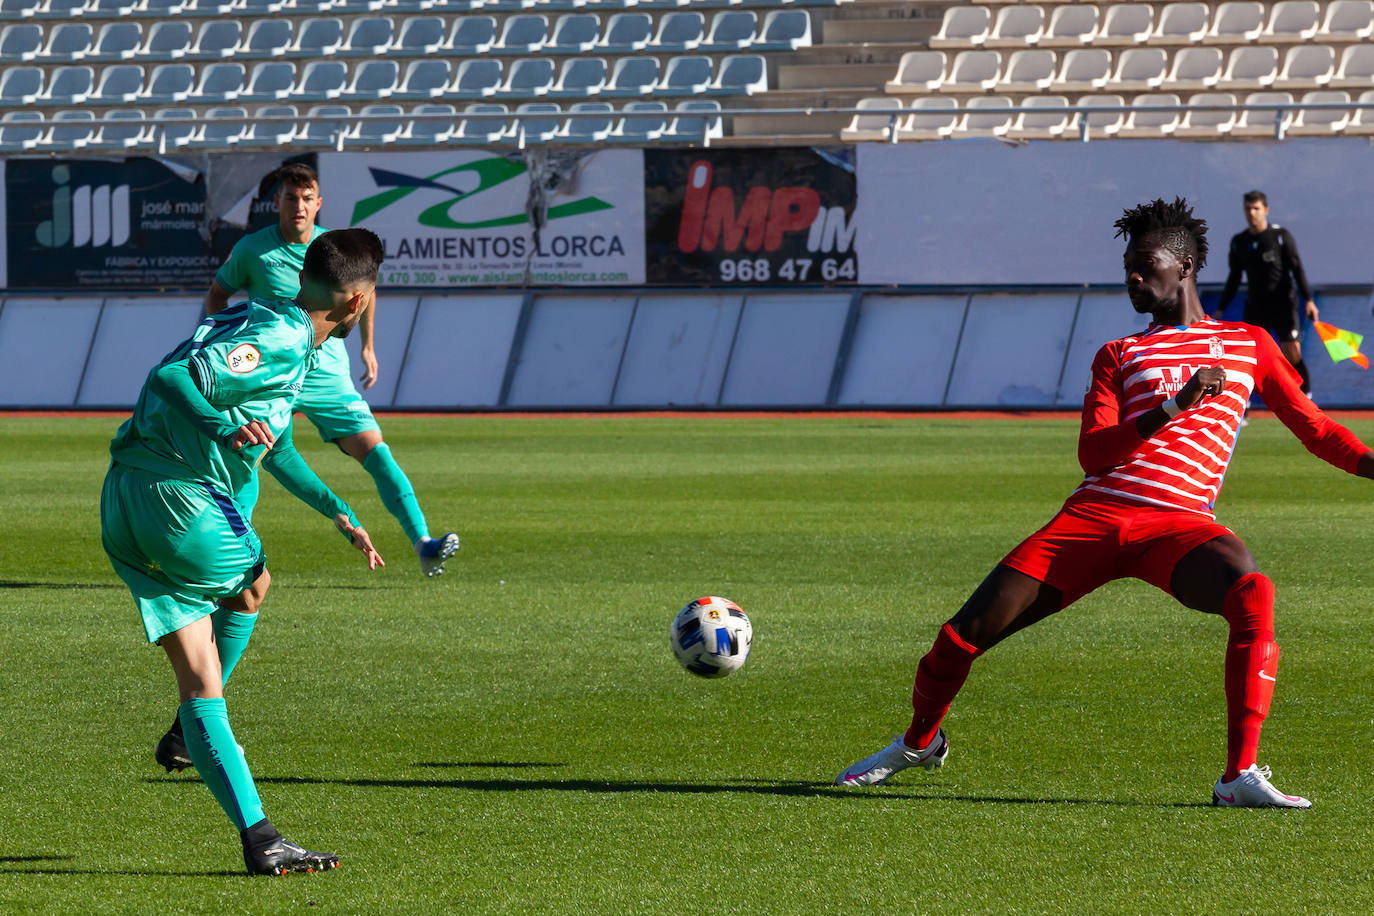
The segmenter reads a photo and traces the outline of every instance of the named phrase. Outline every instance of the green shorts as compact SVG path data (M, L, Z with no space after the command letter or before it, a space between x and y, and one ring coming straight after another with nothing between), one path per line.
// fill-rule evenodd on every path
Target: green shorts
M266 568L261 542L233 499L202 484L165 478L113 463L105 478L101 502L102 543L118 576L128 585L141 614L148 642L153 642L215 611L218 598L235 595L249 587Z
M321 348L318 364L308 371L294 408L305 415L318 429L324 441L329 442L365 431L380 430L368 404L359 393L352 380L349 357L343 339L328 338Z

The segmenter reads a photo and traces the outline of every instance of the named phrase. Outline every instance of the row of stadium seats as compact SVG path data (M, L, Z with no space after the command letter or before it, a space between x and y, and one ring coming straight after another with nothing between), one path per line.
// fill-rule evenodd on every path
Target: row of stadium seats
M469 105L461 114L451 105L421 105L409 110L393 104L366 105L359 110L337 105L315 106L306 111L307 117L332 120L295 121L301 114L295 106L263 106L251 112L242 107L212 109L199 118L192 109L158 109L150 119L142 109L119 109L99 119L88 109L58 111L51 119L62 124L36 125L43 116L33 111L11 111L0 118L0 151L92 150L125 152L207 148L223 150L234 148L272 149L288 145L338 149L396 144L419 146L453 144L646 142L659 141L706 143L722 135L719 103L709 100L680 101L674 109L662 102L630 102L619 110L603 102L575 103L565 110L552 103L524 103L514 110L531 116L517 120L497 116L511 113L505 105L486 103ZM589 117L571 118L563 116L577 111ZM370 119L353 123L354 114Z
M1021 49L1016 51L976 50L956 52L951 60L944 51L916 51L903 54L896 79L888 83L885 90L895 94L1068 91L1149 91L1157 88L1184 90L1216 88L1239 89L1287 88L1291 89L1362 88L1374 85L1374 44L1354 44L1339 52L1330 45L1294 45L1281 57L1275 46L1243 46L1230 50L1229 56L1217 47L1191 47L1171 51L1156 47L1136 47L1113 52L1099 48L1077 48L1060 53L1046 49Z
M452 64L443 58L412 62L402 72L396 60L368 60L349 65L341 61L312 61L299 66L287 61L258 63L249 68L233 61L201 65L199 72L190 64L160 64L147 73L140 65L110 65L99 70L85 65L57 67L49 74L37 67L11 67L0 73L0 106L219 104L234 102L307 102L339 99L365 101L393 98L404 100L607 96L620 97L748 94L767 90L766 62L757 55L728 55L718 63L705 56L673 56L664 67L655 57L625 57L613 60L585 57L567 59L560 68L549 59L519 59L505 72L501 60L475 59Z
M1143 93L1132 98L1127 111L1071 112L1070 107L1125 108L1128 104L1121 94L1082 95L1072 102L1065 96L1040 95L1019 101L1003 96L977 96L963 102L947 96L926 96L909 103L886 97L863 99L858 106L873 113L856 115L841 135L843 140L919 140L1003 136L1013 139L1053 139L1077 137L1085 129L1093 137L1272 137L1285 134L1313 136L1348 135L1374 136L1374 108L1348 108L1352 101L1374 106L1374 90L1366 90L1354 99L1345 91L1324 90L1305 93L1299 101L1328 107L1293 110L1254 108L1231 110L1238 106L1294 105L1296 97L1286 92L1253 92L1240 99L1231 93L1197 93L1185 100L1175 93ZM892 110L902 108L923 109L918 113L893 115ZM1037 108L1013 114L1011 108Z
M1374 0L1331 0L1323 13L1316 0L1281 0L1271 6L1252 0L1229 0L1216 5L1200 2L1171 2L1162 6L1157 17L1153 5L1138 3L1099 4L1072 3L1051 8L1033 4L1006 6L994 13L987 6L957 6L946 9L939 32L930 39L931 48L1130 46L1145 44L1175 45L1256 43L1275 44L1317 41L1342 43L1367 40L1374 32Z
M19 23L0 27L0 61L46 63L134 61L152 63L186 60L245 59L458 55L499 55L664 52L670 53L792 50L811 43L811 20L806 10L772 10L760 22L755 12L739 10L717 13L709 23L701 12L674 12L661 17L656 28L650 14L637 12L611 14L605 23L593 13L564 14L553 22L539 14L510 16L502 26L491 16L459 16L448 22L439 16L353 18L347 26L340 17L310 18L296 22L279 18L207 20L195 31L189 21L163 20L145 26L137 20L107 23L97 29L86 22L54 24Z
M588 10L671 10L691 6L699 9L738 6L742 0L0 0L0 21L19 21L31 19L71 19L79 17L98 20L137 17L160 19L183 17L248 16L342 14L377 12L417 13L430 11L455 13ZM834 6L851 0L749 0L753 7Z

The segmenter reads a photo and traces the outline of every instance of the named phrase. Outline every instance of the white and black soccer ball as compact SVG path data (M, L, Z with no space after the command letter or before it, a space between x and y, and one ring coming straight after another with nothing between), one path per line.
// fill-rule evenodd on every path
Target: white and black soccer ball
M708 678L724 677L739 669L748 658L752 641L752 626L749 619L737 604L727 599L714 596L705 596L688 603L676 616L670 627L670 646L679 663L692 674Z

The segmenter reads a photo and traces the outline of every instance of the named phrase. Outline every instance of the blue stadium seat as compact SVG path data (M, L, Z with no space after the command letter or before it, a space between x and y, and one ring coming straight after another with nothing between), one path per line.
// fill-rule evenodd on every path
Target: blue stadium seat
M555 78L555 64L552 60L536 58L517 59L512 65L506 80L498 92L498 95L518 97L545 95L552 88Z
M653 26L652 19L647 13L637 12L614 13L608 21L597 50L605 53L626 54L643 50L653 38Z
M252 120L238 143L240 147L263 148L280 148L290 143L296 134L297 126L295 119L299 115L295 106L264 106L256 109ZM287 118L292 120L268 120L266 119Z
M442 115L444 119L434 118L412 118L409 124L409 128L399 140L400 144L414 146L435 146L443 144L453 136L457 126L457 116L454 106L447 104L427 104L417 106L411 111L412 116L421 115Z
M226 16L233 14L234 0L186 0L186 5L183 11L182 15L199 17Z
M89 61L109 62L131 59L135 57L143 40L142 25L135 21L107 23L101 26L96 38L93 50L85 57Z
M481 10L486 4L486 0L436 0L433 10L449 14L474 12Z
M746 95L767 91L767 67L765 59L761 55L749 54L728 55L721 60L716 78L711 84L710 93L714 95Z
M390 17L354 18L343 45L336 53L341 56L352 56L375 57L384 55L394 41L394 24Z
M516 113L549 115L545 117L527 117L516 120L513 126L513 137L520 148L535 143L548 143L557 137L563 122L558 116L562 111L557 103L537 102L529 102L518 105Z
M335 0L330 11L343 15L359 15L365 13L373 13L381 11L386 4L385 0Z
M19 152L31 150L38 146L44 135L44 128L37 126L24 126L24 122L36 122L42 120L40 112L17 110L6 112L0 119L0 151L9 152Z
M347 68L344 63L337 61L311 61L305 64L298 83L291 96L292 101L323 101L337 99L346 87L347 82Z
M137 148L145 143L147 135L146 115L142 110L123 108L107 112L102 118L95 135L88 147L95 150L114 151L124 151Z
M621 57L615 61L610 82L601 91L602 96L625 97L637 97L651 95L660 78L660 66L657 57Z
M53 151L79 150L88 146L95 137L97 126L95 114L87 109L58 111L52 116L53 120L63 123L52 125L46 132L41 145Z
M12 66L0 71L0 105L11 106L33 104L43 90L44 72L41 68L29 66Z
M408 16L433 10L439 0L387 0L381 10L389 14L398 14Z
M189 21L165 20L153 23L146 33L145 41L137 57L145 63L174 61L185 57L192 43L192 26Z
M429 56L438 53L444 46L446 34L446 26L444 20L438 17L412 17L404 20L395 43L389 52L390 56Z
M481 98L493 96L501 87L502 79L502 65L500 60L484 59L465 60L460 63L455 73L454 81L447 94L456 98Z
M675 110L675 116L662 138L675 141L707 144L712 139L724 136L720 117L711 114L721 110L720 103L713 100L689 100L679 102Z
M291 46L293 38L293 28L290 20L278 19L257 19L252 22L242 43L241 51L245 56L256 59L284 57Z
M476 118L464 117L459 123L453 135L453 141L460 142L495 143L503 138L509 128L509 121L492 118ZM506 105L490 103L478 103L466 106L464 114L486 114L507 113Z
M293 142L311 145L321 145L337 148L341 148L349 127L352 115L351 109L347 106L335 105L312 106L306 113L308 117L321 119L302 122Z
M138 0L132 11L133 16L161 19L178 16L185 10L191 0Z
M517 15L507 18L499 40L494 49L497 53L508 54L520 54L533 53L539 50L548 38L548 22L547 17L537 14Z
M662 79L655 89L655 95L687 95L696 96L704 94L711 84L712 76L712 59L704 56L675 56L669 60Z
M39 7L35 14L36 18L57 19L69 19L85 15L88 0L46 0Z
M582 113L605 113L605 118L567 118L560 132L560 137L565 141L573 143L599 143L604 141L611 135L614 123L612 116L615 110L611 104L603 102L580 102L572 105L568 111Z
M284 100L291 97L297 80L296 64L285 61L269 61L255 64L249 75L247 85L239 97L240 102L268 102Z
M560 54L578 54L592 51L599 39L600 21L599 17L593 14L566 14L559 17L554 26L553 33L548 42L542 49L543 53Z
M367 101L387 98L396 90L399 76L399 66L397 61L389 59L363 61L355 66L352 79L339 98L345 101Z
M38 105L52 106L80 105L94 90L94 70L89 66L75 65L56 67L50 71L46 87L38 96L36 100Z
M30 23L17 23L7 25L0 29L0 60L8 64L18 61L25 62L35 60L42 50L43 32L40 26Z
M812 36L810 14L804 9L780 9L769 12L765 19L760 36L752 45L752 51L787 51L812 45Z
M398 86L392 98L412 100L440 98L444 95L453 78L449 61L442 59L428 59L409 62Z
M218 62L205 65L201 70L197 86L187 101L192 104L205 105L225 104L236 100L245 88L247 76L244 65L236 62Z
M149 130L149 138L153 149L163 153L187 147L196 129L196 114L193 109L181 108L161 108L154 112ZM175 120L183 123L166 123Z
M703 41L705 29L705 18L702 13L693 11L667 13L659 22L659 27L649 48L657 52L685 52L697 49Z
M48 40L37 58L38 62L53 63L74 62L83 60L93 47L94 32L90 24L82 22L50 25L48 29ZM7 61L8 57L0 58Z
M666 103L659 101L628 102L622 109L622 118L608 139L628 143L644 143L659 139L667 129L667 119L664 113L668 111ZM623 117L631 113L639 113L639 117Z
M44 0L0 0L0 20L11 21L30 19L36 16Z
M236 145L247 129L247 110L242 107L209 108L204 118L187 142L188 148L204 148L227 149Z
M344 28L342 20L337 18L309 18L301 21L298 28L295 41L286 49L284 56L295 58L331 57L342 45L344 37Z
M384 118L380 120L359 120L348 136L346 142L351 145L374 146L388 145L397 141L403 134L407 125L402 107L392 104L376 104L364 106L358 116L370 116Z
M242 23L236 19L217 19L206 21L201 25L193 43L184 56L188 59L201 60L215 60L233 57L243 40Z
M288 8L288 0L233 0L233 11L234 15L252 19L271 16L282 12Z
M124 105L134 102L142 92L145 74L143 66L131 64L108 65L102 69L97 87L94 92L86 101L93 105Z
M325 14L334 10L336 0L287 0L284 10L285 14L309 16Z
M491 16L463 16L455 20L445 47L449 52L459 55L470 55L485 54L494 47L497 37L497 21Z
M137 0L90 0L87 7L87 15L96 19L104 19L121 18L133 15L137 4Z
M749 48L756 38L758 26L756 15L753 11L734 10L716 13L712 19L710 29L704 42L700 45L700 49L715 52L736 51Z
M549 91L550 96L583 98L598 94L607 83L608 75L608 67L605 59L593 57L575 57L564 60L558 80Z

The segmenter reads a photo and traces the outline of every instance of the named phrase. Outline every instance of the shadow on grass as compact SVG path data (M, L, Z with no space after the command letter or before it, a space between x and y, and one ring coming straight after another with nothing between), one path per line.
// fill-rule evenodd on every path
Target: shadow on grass
M0 874L63 875L112 875L138 877L248 877L243 871L156 871L144 870L140 871L92 868L61 867L38 863L54 863L75 860L76 855L38 855L6 856L0 855Z
M80 589L111 589L120 590L126 588L122 582L102 583L65 583L43 582L31 582L8 580L0 580L0 589L51 589L55 590Z
M417 762L410 765L417 767L434 768L555 768L567 765L563 763L501 761L456 761L454 762Z

